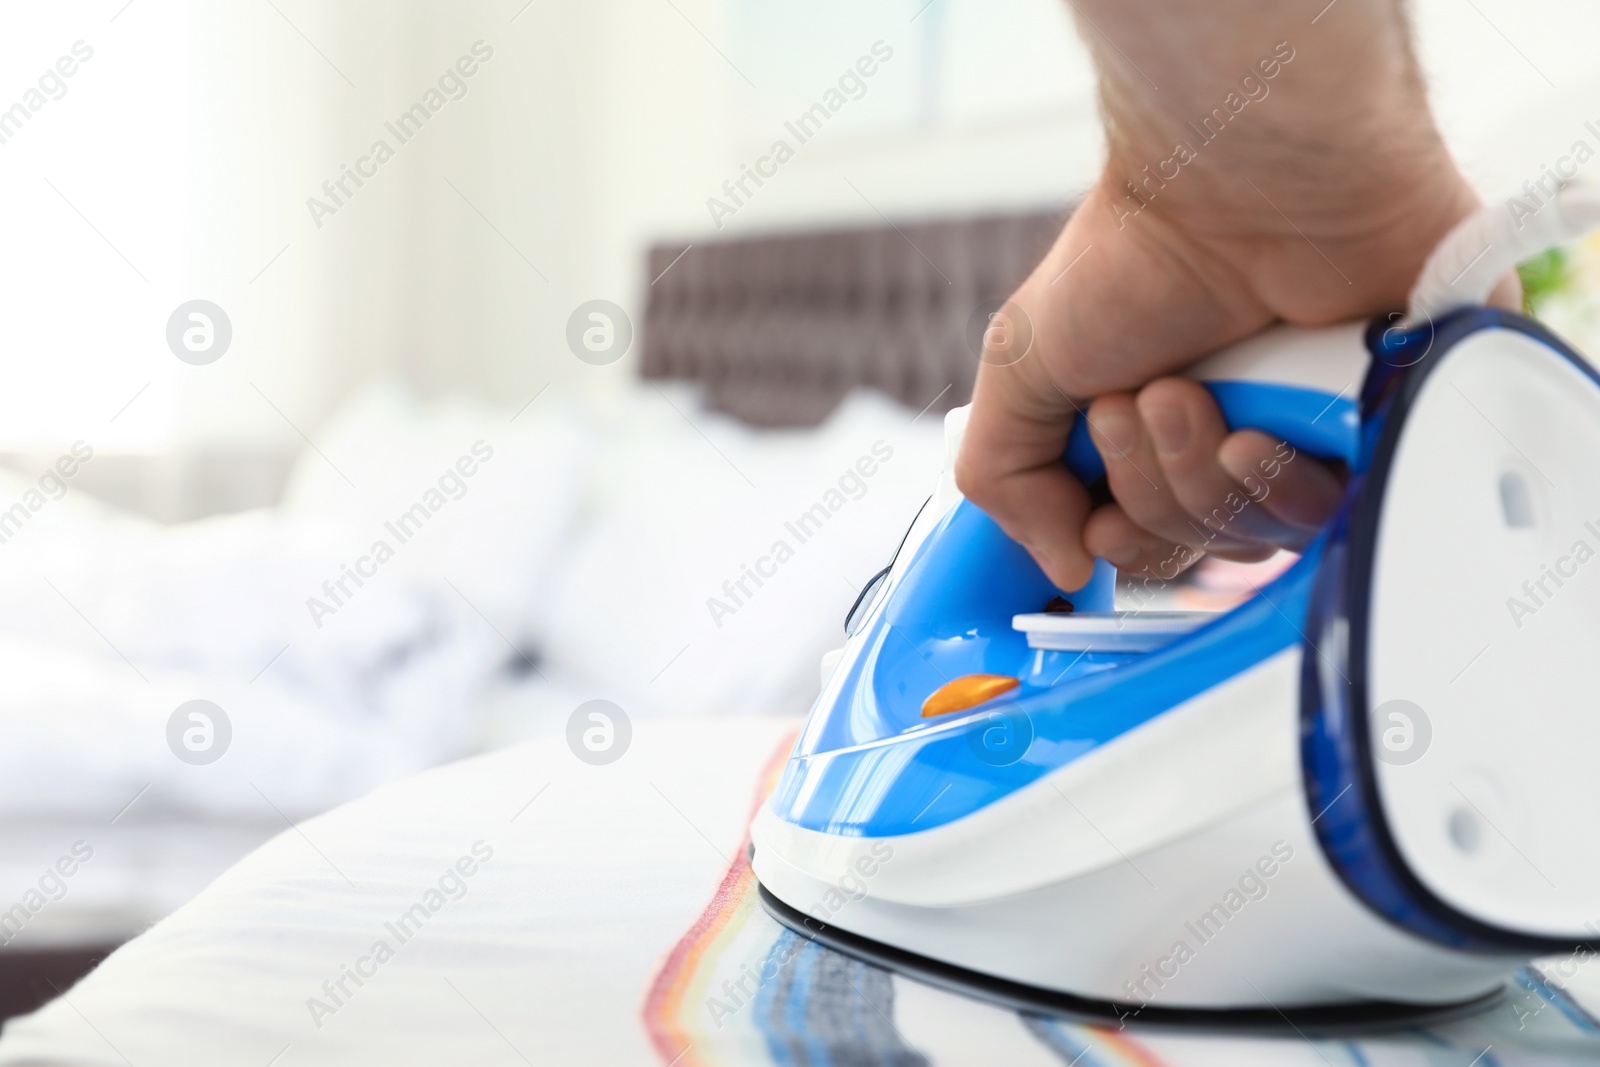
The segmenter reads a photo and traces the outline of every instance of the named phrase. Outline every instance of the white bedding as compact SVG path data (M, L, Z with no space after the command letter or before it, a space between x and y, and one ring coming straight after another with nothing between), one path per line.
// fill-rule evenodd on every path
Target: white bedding
M562 556L540 627L543 650L556 668L592 682L633 714L759 715L802 714L816 695L821 656L843 642L842 619L867 579L886 563L935 483L943 453L943 420L936 412L920 415L869 391L852 394L821 427L804 431L757 431L724 416L698 411L692 391L680 389L634 395L600 418L609 429L582 523Z
M763 767L796 724L785 720L683 718L642 721L625 756L609 766L589 766L556 737L442 768L387 787L273 839L183 908L119 951L63 998L7 1026L0 1038L0 1067L29 1065L344 1064L853 1064L1229 1064L1524 1065L1594 1062L1600 1055L1600 1033L1579 1004L1600 1005L1600 983L1581 971L1544 994L1520 988L1506 1005L1450 1026L1357 1040L1247 1039L1091 1028L1019 1015L918 985L801 943L780 974L736 1004L723 982L762 968L787 935L741 892L739 847Z
M23 893L37 852L83 840L118 853L131 825L142 826L146 862L116 879L90 864L100 888L41 912L29 935L67 940L76 921L85 941L138 930L186 897L273 830L447 759L560 728L584 699L613 699L635 718L695 712L731 715L800 713L814 694L819 656L839 640L841 618L862 582L885 561L929 488L941 444L940 420L858 393L818 430L764 433L700 409L692 388L644 386L598 400L552 389L519 414L454 399L424 404L383 385L357 399L298 461L282 508L165 528L70 493L49 503L0 549L0 908ZM182 762L170 750L166 726L177 705L199 698L222 706L234 734L222 759L204 766ZM744 576L782 538L795 550L759 588ZM359 586L345 576L380 539L396 552ZM402 544L390 527L415 504L440 505ZM784 528L817 506L803 543ZM707 609L713 597L733 610L724 616ZM0 473L0 497L20 489Z

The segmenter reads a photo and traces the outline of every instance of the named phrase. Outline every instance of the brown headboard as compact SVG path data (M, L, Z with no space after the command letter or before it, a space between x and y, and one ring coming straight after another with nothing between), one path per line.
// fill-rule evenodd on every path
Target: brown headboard
M1006 298L1043 256L1058 233L1066 212L1058 211L756 237L747 239L658 245L649 252L649 294L643 329L641 373L646 379L691 379L705 383L710 404L754 425L810 426L825 417L853 385L873 386L911 406L943 411L968 401L978 362L967 324L983 302Z

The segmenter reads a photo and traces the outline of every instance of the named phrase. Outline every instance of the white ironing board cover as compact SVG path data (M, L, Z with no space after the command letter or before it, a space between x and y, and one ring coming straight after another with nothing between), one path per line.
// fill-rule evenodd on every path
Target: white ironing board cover
M190 903L112 955L99 969L41 1011L9 1023L0 1039L0 1067L28 1065L372 1065L457 1063L1018 1065L1215 1064L1534 1064L1600 1062L1600 1031L1581 1003L1600 1004L1591 965L1567 967L1558 983L1531 981L1501 1007L1451 1026L1354 1041L1244 1038L1097 1028L1020 1015L903 979L791 938L757 904L743 850L752 803L780 766L797 723L785 720L653 719L637 723L629 751L608 767L584 764L558 736L425 772L287 830L236 865Z

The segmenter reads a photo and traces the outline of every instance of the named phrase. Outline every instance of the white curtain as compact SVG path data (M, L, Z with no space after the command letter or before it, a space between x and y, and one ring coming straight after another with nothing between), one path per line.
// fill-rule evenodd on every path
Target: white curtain
M425 393L461 387L517 405L576 363L561 345L566 312L591 295L586 113L593 94L594 21L578 6L520 0L405 4L300 0L106 0L84 5L9 4L0 10L0 108L23 107L0 131L0 191L6 205L0 252L0 370L0 448L86 439L101 449L161 449L216 442L301 443L340 400L373 376L397 375ZM232 322L231 347L218 361L200 367L180 361L167 347L166 322L177 306L196 297L217 303ZM403 140L389 127L415 106ZM379 140L393 153L380 165L370 157ZM371 172L358 187L349 168Z

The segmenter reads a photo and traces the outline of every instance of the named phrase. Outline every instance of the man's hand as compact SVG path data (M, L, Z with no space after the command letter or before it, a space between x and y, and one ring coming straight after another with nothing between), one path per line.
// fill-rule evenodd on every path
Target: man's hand
M1278 443L1255 431L1229 433L1208 393L1194 382L1164 376L1276 322L1330 324L1400 308L1429 251L1477 202L1432 125L1395 0L1346 0L1317 23L1270 0L1229 0L1200 8L1161 1L1077 0L1101 70L1111 144L1106 170L1006 311L1025 316L1033 337L1028 352L987 351L955 475L964 494L994 517L1063 590L1083 585L1097 556L1128 570L1173 577L1172 559L1190 562L1205 550L1235 560L1263 559L1279 546L1299 548L1334 509L1342 487L1338 473L1306 456L1285 463ZM1115 502L1097 509L1060 461L1073 420L1085 417L1106 465ZM1229 496L1255 497L1262 464L1280 461L1269 495L1243 508L1220 533L1201 525Z

